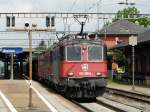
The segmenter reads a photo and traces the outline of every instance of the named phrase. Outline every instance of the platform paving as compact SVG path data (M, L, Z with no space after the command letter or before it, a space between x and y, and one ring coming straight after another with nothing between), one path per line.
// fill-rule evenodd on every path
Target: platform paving
M0 96L0 112L10 112L10 111Z
M133 92L146 94L150 95L150 87L149 87L135 86L135 91L132 90L132 85L122 84L114 82L108 81L107 86L108 87L117 89L129 91Z
M52 112L49 109L39 97L33 90L32 92L33 94L32 99L33 97L32 104L33 104L31 108L28 107L29 102L28 98L29 100L29 86L26 82L25 80L0 80L0 89L1 91L14 107L18 112ZM6 107L6 105L2 99L0 99L0 106ZM10 111L1 110L2 108L1 109L0 107L0 112L8 112Z

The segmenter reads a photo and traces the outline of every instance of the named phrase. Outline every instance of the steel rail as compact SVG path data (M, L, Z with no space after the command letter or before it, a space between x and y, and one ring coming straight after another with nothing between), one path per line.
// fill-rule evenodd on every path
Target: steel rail
M101 101L96 99L95 103L99 105L104 106L106 108L119 112L126 112L126 111L120 108L118 108L112 105L110 105ZM90 109L85 106L84 106L80 103L76 101L72 100L73 103L84 109L89 112L94 112L94 110Z
M143 102L150 104L150 95L147 94L134 92L117 89L112 88L108 88L107 86L106 91L106 92L110 92L109 93L121 96L128 97L128 98Z
M101 101L100 100L96 100L97 103L104 106L117 112L126 112L126 111L122 109L111 105Z
M76 101L75 100L71 100L71 102L82 108L88 112L94 112L94 111L82 105Z

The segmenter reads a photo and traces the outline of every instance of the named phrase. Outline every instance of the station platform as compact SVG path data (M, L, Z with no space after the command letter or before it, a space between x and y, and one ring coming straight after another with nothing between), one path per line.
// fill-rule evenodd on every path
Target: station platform
M107 83L107 87L112 88L123 90L128 91L139 93L144 94L150 95L150 87L136 86L135 84L135 88L134 92L132 89L132 85L123 84L111 81L108 81Z
M0 112L11 112L5 104L2 98L0 98Z
M14 110L13 112L50 112L50 110L48 108L34 91L32 91L32 105L33 103L32 107L29 107L29 86L25 80L1 80L0 83L0 112L11 112L13 110Z

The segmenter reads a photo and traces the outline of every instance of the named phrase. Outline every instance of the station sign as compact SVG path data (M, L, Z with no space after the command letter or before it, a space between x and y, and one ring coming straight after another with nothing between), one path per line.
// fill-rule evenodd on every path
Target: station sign
M137 36L130 36L129 39L129 45L135 46L136 44L137 46Z
M18 47L14 47L10 48L6 47L4 48L2 48L2 53L9 54L13 54L11 53L15 54L19 54L23 52L23 48Z

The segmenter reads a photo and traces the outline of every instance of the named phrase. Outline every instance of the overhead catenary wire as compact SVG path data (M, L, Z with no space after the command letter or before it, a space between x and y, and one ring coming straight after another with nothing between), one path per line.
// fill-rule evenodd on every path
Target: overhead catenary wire
M101 2L103 0L98 0L97 2L93 3L90 7L85 10L85 12L89 11L95 7L97 7L97 3L98 5L100 1Z
M70 10L69 8L68 12L72 11L78 1L79 0L74 0L73 5L72 3Z
M63 19L64 29L65 32L68 27L68 32L70 32L70 26L75 22L69 23L68 22L68 17L64 17ZM68 10L68 12L72 11L78 1L79 0L74 0L71 6Z

